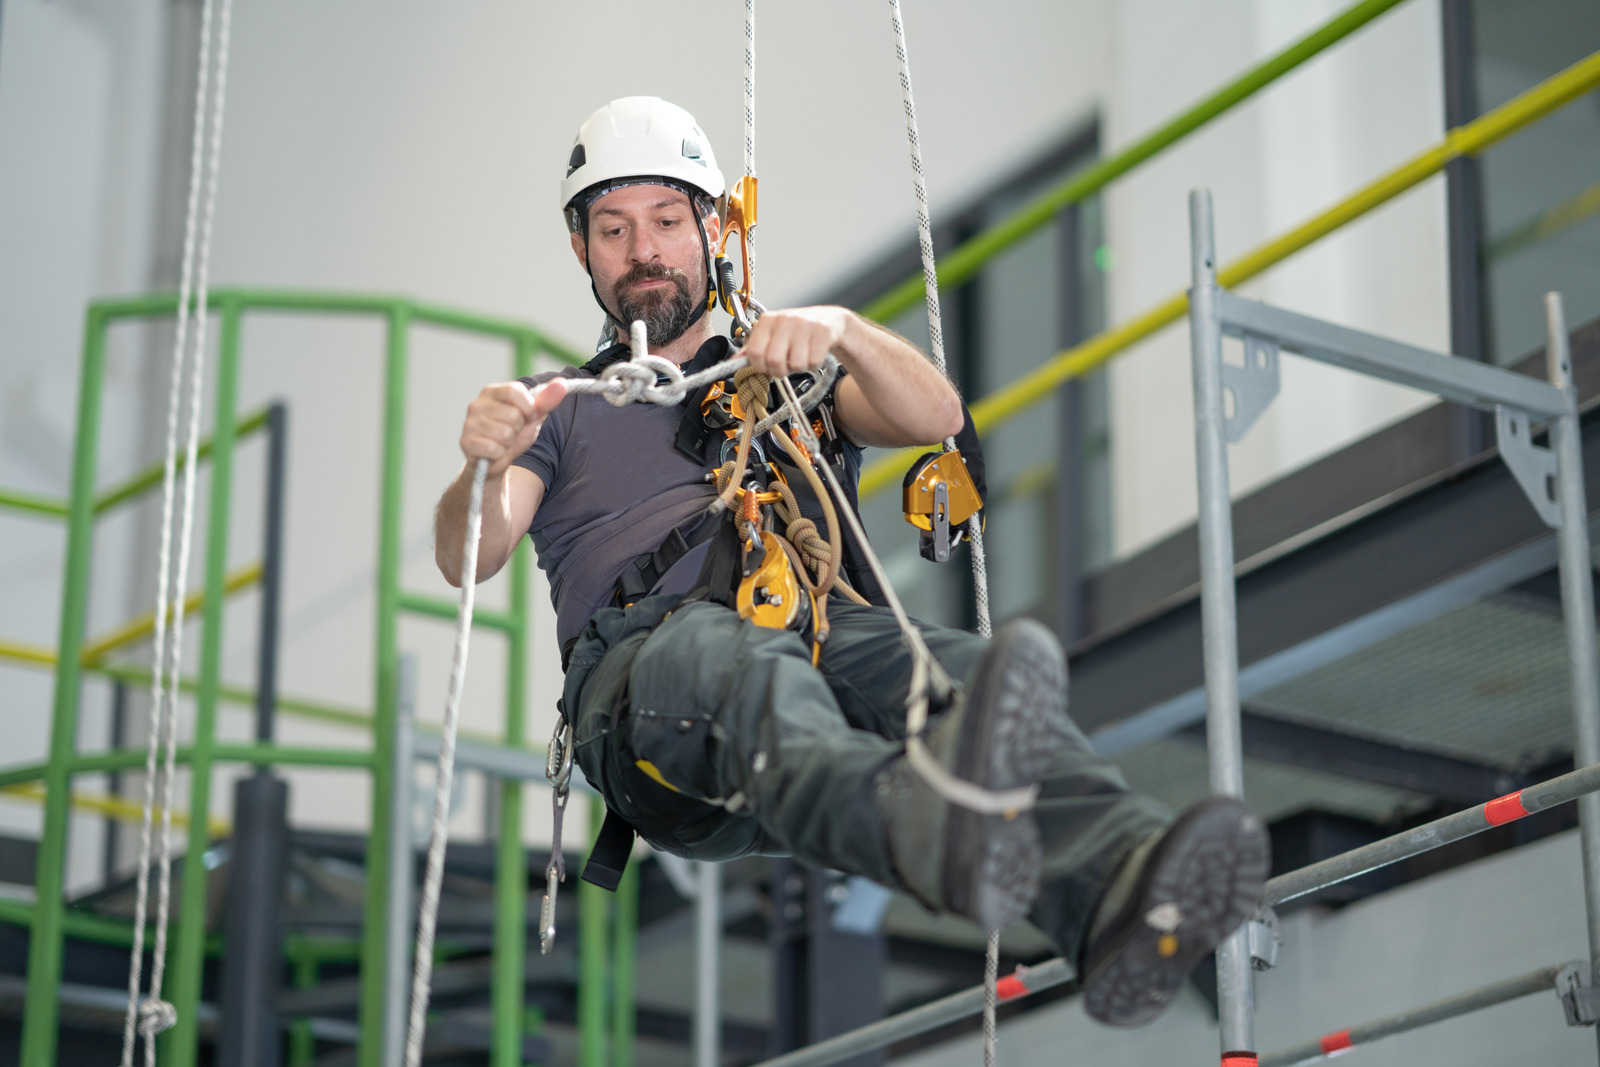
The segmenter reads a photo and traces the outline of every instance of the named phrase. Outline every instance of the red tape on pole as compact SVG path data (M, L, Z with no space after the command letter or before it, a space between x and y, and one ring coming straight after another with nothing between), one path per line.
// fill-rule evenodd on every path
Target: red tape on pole
M1030 992L1021 979L1021 978L1014 974L1000 979L997 983L996 988L997 998L1002 1001L1016 998Z
M1355 1046L1351 1038L1351 1031L1347 1029L1341 1031L1325 1035L1320 1040L1320 1046L1324 1055L1330 1057L1338 1053L1349 1050Z
M1258 1067L1258 1055L1253 1052L1227 1052L1222 1055L1221 1062L1221 1067Z
M1517 820L1530 814L1521 801L1522 790L1496 799L1485 804L1484 812L1487 822L1492 826L1497 826Z

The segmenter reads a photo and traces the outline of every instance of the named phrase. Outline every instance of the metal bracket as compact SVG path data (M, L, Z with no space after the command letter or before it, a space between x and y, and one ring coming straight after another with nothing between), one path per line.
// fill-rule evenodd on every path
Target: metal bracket
M1240 442L1276 397L1280 389L1280 348L1275 340L1246 333L1243 338L1244 366L1235 366L1223 360L1221 370L1223 387L1233 398L1232 413L1224 413L1224 430L1227 441L1234 444Z
M1285 940L1280 923L1273 909L1266 907L1255 918L1246 925L1248 949L1253 969L1258 972L1273 969L1277 963L1279 951Z
M1555 979L1555 989L1562 1003L1569 1027L1595 1025L1600 1019L1600 989L1588 982L1589 963L1574 961L1562 968Z
M934 500L932 517L935 562L946 562L950 558L951 546L949 487L945 481L941 480L934 485Z
M1498 404L1495 410L1497 443L1501 456L1541 519L1550 527L1558 529L1562 526L1561 506L1555 495L1555 482L1557 471L1557 459L1552 449L1533 445L1531 421L1527 413Z

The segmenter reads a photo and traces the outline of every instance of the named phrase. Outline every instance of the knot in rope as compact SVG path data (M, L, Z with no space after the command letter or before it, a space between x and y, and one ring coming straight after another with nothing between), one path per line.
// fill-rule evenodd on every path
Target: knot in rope
M768 404L772 379L768 375L746 366L734 375L734 386L741 405L745 411L754 413L757 419L764 419L769 415Z
M664 406L674 406L682 402L687 394L688 384L680 367L663 357L649 354L613 364L601 373L599 379L603 386L602 394L609 403L619 407L642 400Z
M616 362L602 372L599 379L605 387L601 393L605 400L614 406L621 407L643 399L646 389L653 387L656 380L655 372L635 362Z
M144 999L138 1006L138 1030L148 1040L176 1025L178 1017L175 1007L170 1003L158 998L151 997Z

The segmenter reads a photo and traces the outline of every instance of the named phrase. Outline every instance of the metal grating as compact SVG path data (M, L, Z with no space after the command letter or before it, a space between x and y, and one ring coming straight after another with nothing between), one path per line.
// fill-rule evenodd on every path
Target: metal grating
M1504 598L1489 598L1442 615L1380 645L1308 673L1250 701L1274 715L1315 725L1358 730L1376 737L1415 744L1512 769L1525 762L1540 762L1572 750L1568 671L1563 628L1558 614Z

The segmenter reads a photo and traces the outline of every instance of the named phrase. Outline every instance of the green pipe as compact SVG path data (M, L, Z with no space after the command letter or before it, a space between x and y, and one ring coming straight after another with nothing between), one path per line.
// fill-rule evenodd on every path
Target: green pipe
M615 937L613 957L613 998L611 1067L633 1067L635 1056L636 1006L635 976L636 966L636 941L640 887L638 866L635 862L627 867L615 893Z
M307 1018L297 1018L290 1024L287 1057L288 1067L307 1067L316 1060L316 1043ZM289 954L292 962L292 979L295 989L307 989L315 987L319 982L321 961L314 955L308 953L304 954L291 950Z
M578 880L579 919L579 963L577 1009L577 1025L579 1032L579 1067L607 1067L606 1050L607 1024L607 916L610 894L590 882ZM603 802L597 797L591 797L589 803L591 843L597 838L605 813Z
M403 313L412 320L507 339L547 353L572 365L581 365L587 358L526 324L487 315L425 303L397 295L241 288L210 289L209 298L214 304L232 299L241 309L284 312L366 314L388 317ZM153 317L176 314L177 295L173 291L99 300L90 305L108 320Z
M133 928L131 923L65 909L61 921L62 934L83 940L125 947L131 946ZM38 909L32 903L0 898L0 922L18 926L31 926Z
M398 594L398 609L451 621L457 620L457 602L403 591ZM513 634L519 625L513 613L488 610L474 610L473 625Z
M964 242L939 260L937 275L940 287L954 287L974 277L990 260L1044 226L1066 206L1083 201L1160 152L1179 141L1402 2L1398 0L1363 0L1280 52L1262 61L1243 75L1114 156L1093 165L1043 193L1015 213ZM924 301L925 287L920 271L861 309L862 315L884 323Z
M495 928L491 990L492 1036L490 1060L492 1067L522 1067L524 965L527 937L528 875L523 844L523 782L503 780L500 784L501 809L495 878ZM521 547L511 555L508 618L513 625L507 632L508 648L506 656L504 742L510 748L525 747L528 637L530 626L527 550ZM532 350L537 338L520 334L513 341L512 375L519 376L531 371Z
M221 318L205 566L205 609L201 624L200 677L190 758L190 814L186 856L180 888L177 934L173 945L171 1002L177 1011L178 1023L157 1041L164 1062L172 1067L193 1067L198 1057L199 1032L196 1010L200 1000L204 954L208 872L197 860L210 846L208 815L211 809L212 776L221 667L232 473L234 454L241 311L237 301L225 296L220 301Z
M371 766L374 756L367 750L239 743L216 745L211 753L212 762L246 763L257 766L285 765L365 769ZM130 748L70 757L67 761L68 773L72 775L128 770L143 766L147 757L144 750ZM48 777L50 763L38 763L13 767L0 773L0 787L37 781ZM193 746L181 746L176 753L176 764L187 765L194 761Z
M92 308L86 316L68 530L48 766L45 776L46 796L36 866L35 889L36 909L30 931L27 979L29 990L52 991L58 988L61 975L64 872L71 782L69 767L76 743L81 675L78 655L84 637L94 533L93 504L105 351L105 319ZM26 997L19 1062L25 1067L49 1067L54 1063L58 1021L58 999L51 994Z
M157 463L148 467L120 485L101 494L95 501L95 513L99 514L149 489L162 484L164 477L164 463ZM236 439L241 439L266 427L268 410L264 407L238 420L235 429ZM197 460L209 458L215 441L211 438L205 438L199 444L197 450ZM177 458L176 471L182 471L187 461L187 452L180 452Z
M45 515L64 519L70 515L70 508L68 503L42 495L9 489L0 489L0 506L8 509Z
M367 872L360 984L358 1063L363 1067L380 1067L384 1021L383 1013L387 966L386 927L389 904L387 884L381 873L388 869L390 843L390 779L397 711L399 659L398 640L405 425L410 317L409 308L399 304L389 310L385 371L385 395L378 558L376 632L376 699L372 777L371 828L366 862Z
M374 757L371 751L303 746L283 746L272 744L218 744L212 756L214 761L245 763L258 766L290 765L294 766L369 769L373 766Z

